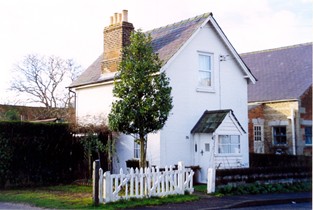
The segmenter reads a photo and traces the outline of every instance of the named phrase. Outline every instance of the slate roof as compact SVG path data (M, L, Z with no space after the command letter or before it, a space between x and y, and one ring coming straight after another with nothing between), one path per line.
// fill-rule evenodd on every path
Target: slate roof
M207 19L212 13L205 13L205 14L198 16L159 28L148 31L146 33L150 33L152 37L152 44L155 53L158 53L159 58L163 61L163 65L167 63L170 58L178 51L191 36ZM101 76L101 64L103 57L102 53L94 62L94 63L87 68L69 87L76 87L88 84L92 84L100 82L108 81L113 79L115 75L110 74L105 77Z
M256 84L248 86L248 102L259 102L281 100L299 99L299 98L312 84L312 43L305 43L291 46L243 54L240 55L253 74L258 80Z
M240 127L245 134L245 131L235 116L232 110L231 109L227 109L225 110L220 110L210 111L206 110L200 118L194 127L192 128L191 133L211 133L215 132L215 131L223 121L229 112L231 112L232 115L237 122Z

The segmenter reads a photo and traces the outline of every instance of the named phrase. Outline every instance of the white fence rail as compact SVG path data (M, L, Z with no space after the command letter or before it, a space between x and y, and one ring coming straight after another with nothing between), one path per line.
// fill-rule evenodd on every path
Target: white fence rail
M167 167L166 166L164 171L161 171L156 167L141 169L136 168L135 171L132 167L128 173L124 174L121 168L119 174L112 174L108 171L103 173L102 169L99 170L99 203L106 203L116 201L120 199L139 198L155 196L162 196L174 194L184 194L186 191L190 193L194 192L193 185L193 178L194 172L189 168L185 168L182 162L178 162L178 170L173 170L173 166Z

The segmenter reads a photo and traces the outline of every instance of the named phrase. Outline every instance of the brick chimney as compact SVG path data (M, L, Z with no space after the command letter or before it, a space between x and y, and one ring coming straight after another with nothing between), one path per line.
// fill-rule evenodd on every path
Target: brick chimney
M130 43L130 34L134 29L133 24L128 22L128 11L123 9L122 13L114 13L114 15L110 17L110 25L104 28L104 51L103 56L104 54L102 65L102 73L109 72L113 72L117 71L118 66L121 59L121 52L122 48Z

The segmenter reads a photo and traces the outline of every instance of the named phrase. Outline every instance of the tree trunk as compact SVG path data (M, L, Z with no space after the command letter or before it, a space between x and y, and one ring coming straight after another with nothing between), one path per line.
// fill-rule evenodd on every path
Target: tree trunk
M140 168L145 168L146 166L146 158L145 143L145 139L143 135L140 135Z

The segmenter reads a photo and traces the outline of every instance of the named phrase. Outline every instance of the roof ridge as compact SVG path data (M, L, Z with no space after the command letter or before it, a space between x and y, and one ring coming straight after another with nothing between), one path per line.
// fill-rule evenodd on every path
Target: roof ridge
M304 43L297 44L286 46L274 48L267 49L256 51L249 52L245 53L241 53L240 56L255 54L260 53L271 52L281 50L293 48L299 47L301 46L312 45L312 42L308 42Z
M210 16L211 15L213 14L210 12L206 12L208 13L203 13L203 14L192 17L187 19L181 20L181 21L170 24L167 24L167 25L152 29L145 32L145 33L149 33L157 31L161 29L163 29L171 27L176 25L180 25L184 23L188 22L202 18L206 18Z

